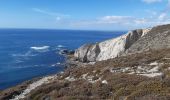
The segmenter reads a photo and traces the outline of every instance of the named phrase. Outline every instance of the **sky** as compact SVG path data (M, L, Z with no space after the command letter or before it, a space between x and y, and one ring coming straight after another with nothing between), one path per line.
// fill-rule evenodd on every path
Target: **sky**
M170 0L0 0L0 28L29 28L52 29L62 29L85 30L130 30L140 28L144 28L151 27L157 25L170 23Z

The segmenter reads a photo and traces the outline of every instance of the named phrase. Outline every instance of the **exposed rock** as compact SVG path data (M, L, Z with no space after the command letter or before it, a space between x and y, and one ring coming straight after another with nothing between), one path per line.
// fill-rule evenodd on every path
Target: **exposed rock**
M86 44L77 49L74 55L75 57L79 59L79 61L86 62L92 62L105 60L117 57L125 53L126 50L131 47L131 45L137 41L139 39L145 35L151 30L149 29L139 29L137 30L129 31L128 33L119 37L113 39L107 40L106 41L94 44Z
M64 49L60 51L60 54L65 55L71 55L75 53L75 51L71 50Z
M96 61L96 59L98 56L100 52L100 49L99 44L94 44L94 45L90 47L87 53L87 61L90 62Z
M137 42L133 43L133 44L126 52L127 54L132 53L137 53L141 52L156 49L154 50L166 48L170 48L170 25L160 25L162 26L153 27L151 31L147 32L149 33L147 34L138 40Z
M83 46L76 50L75 55L75 57L79 59L79 61L86 62L92 62L105 60L122 56L123 55L138 53L145 51L151 50L155 49L154 50L166 48L170 48L170 25L162 25L151 28L145 29L139 29L131 31L130 31L126 34L119 37L108 40L101 42L100 43L83 45Z
M87 53L92 51L88 51L90 50L94 50L95 48L94 49L94 44L86 44L82 46L77 50L76 49L74 56L78 58L79 60L79 61L83 62L87 62L88 61L87 56L87 54L93 57L93 56L95 52L95 51L91 53Z

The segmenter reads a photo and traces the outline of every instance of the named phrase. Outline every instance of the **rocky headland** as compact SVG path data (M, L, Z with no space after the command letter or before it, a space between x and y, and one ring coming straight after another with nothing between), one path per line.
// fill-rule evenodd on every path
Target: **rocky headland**
M68 53L68 57L67 66L68 66L64 72L59 73L55 75L45 77L26 84L27 85L20 85L0 92L0 100L57 100L120 100L170 100L170 25L162 25L151 28L143 29L139 29L130 31L126 34L116 38L97 43L91 44L86 44L82 46L73 52L63 51L63 53Z
M126 34L119 37L104 41L99 43L93 44L86 44L77 49L74 55L77 58L82 62L93 62L105 60L113 58L123 56L121 55L133 54L141 52L146 51L153 49L158 50L156 49L169 48L170 46L170 35L169 37L170 29L170 25L160 25L162 26L158 26L151 28L143 29L139 29L131 31L130 31Z

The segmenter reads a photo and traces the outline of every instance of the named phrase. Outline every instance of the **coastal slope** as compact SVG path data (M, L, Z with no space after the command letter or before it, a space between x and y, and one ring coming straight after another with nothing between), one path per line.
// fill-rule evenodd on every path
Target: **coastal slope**
M169 44L170 39L170 35L169 28L170 30L170 25L162 25L147 29L143 29L131 31L124 35L117 38L112 39L102 42L94 44L86 44L75 51L74 55L70 54L67 56L69 61L69 67L64 70L66 71L51 76L45 77L30 83L26 86L20 85L14 88L8 89L0 92L0 100L9 100L7 99L18 100L19 97L22 100L86 100L136 100L170 100L170 48ZM83 63L85 62L95 62L93 63Z

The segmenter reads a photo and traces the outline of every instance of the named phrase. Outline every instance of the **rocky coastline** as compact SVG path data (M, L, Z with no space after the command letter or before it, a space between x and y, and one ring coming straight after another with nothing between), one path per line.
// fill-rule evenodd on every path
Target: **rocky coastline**
M60 75L64 73L65 72L59 72L59 73L51 75L49 75L41 77L34 78L30 80L28 80L24 82L19 84L19 85L3 90L0 91L0 100L17 100L24 99L26 95L30 93L31 91L40 86L44 84L47 84L49 81L57 79L57 76L62 76ZM65 70L74 68L81 65L81 66L83 65L87 65L87 63L83 63L78 61L74 56L74 52L76 51L72 50L64 49L60 51L60 54L64 56L66 59L65 63L59 65L63 65L64 68L65 66Z
M128 33L122 36L102 42L94 44L86 44L74 51L69 51L65 50L60 53L65 55L67 59L65 66L67 66L64 72L59 73L54 75L44 77L37 80L27 82L13 88L0 92L0 99L5 100L11 99L12 100L55 100L57 97L57 100L73 100L77 99L82 100L119 100L169 100L170 98L170 47L170 25L162 25L151 28L145 29L140 29L128 32Z

